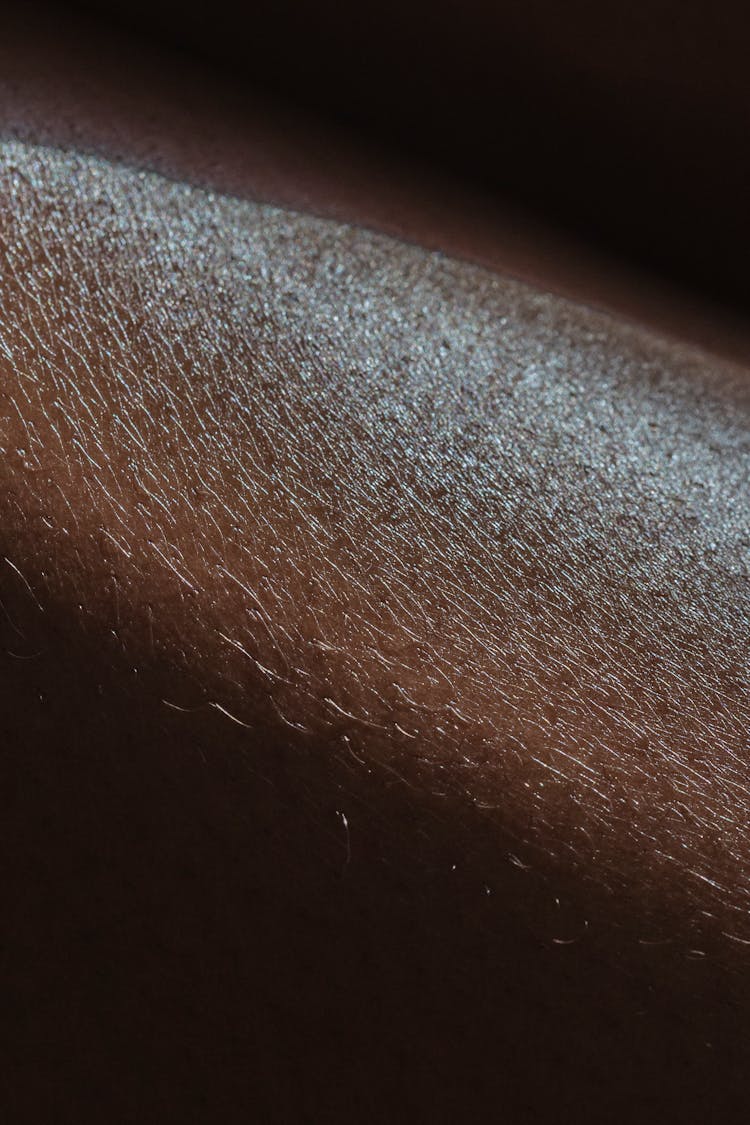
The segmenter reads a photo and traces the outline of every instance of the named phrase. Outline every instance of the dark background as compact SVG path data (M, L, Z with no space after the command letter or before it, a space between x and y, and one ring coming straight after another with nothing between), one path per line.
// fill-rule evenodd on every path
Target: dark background
M116 0L111 4L81 3L72 6L100 22L206 62L250 93L294 103L492 192L496 197L555 223L584 241L746 315L748 308L747 262L750 250L748 124L750 120L750 21L742 4L658 0L637 4L550 0L406 0L354 5L328 0L278 0L236 5L223 0L192 8L173 0Z

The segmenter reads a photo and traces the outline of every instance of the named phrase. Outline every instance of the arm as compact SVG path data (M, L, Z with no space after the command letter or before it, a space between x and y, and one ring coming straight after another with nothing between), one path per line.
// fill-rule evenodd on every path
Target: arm
M54 899L68 879L80 930L58 938L66 954L39 954L58 971L72 957L81 1015L72 1033L77 1055L93 1049L106 1076L120 1028L130 1051L152 1061L141 1027L155 1015L168 1070L212 1097L223 1083L236 1104L244 1085L283 1121L288 1066L297 1067L314 1105L356 1098L362 1082L378 1081L385 1101L440 1093L443 1067L460 1075L457 1109L502 1094L510 1111L624 1089L638 1067L647 1099L673 1059L687 1088L720 1073L728 1107L739 1096L730 1076L744 1049L748 855L745 829L747 376L633 327L482 271L354 228L215 195L94 159L8 142L2 152L3 285L0 506L4 648L3 705L12 771L31 777L14 846L30 864L15 875L22 897L44 895L43 917L62 918ZM23 959L47 941L19 921ZM532 1087L539 1064L550 1076L541 1100ZM118 1016L101 1012L103 974ZM39 1003L27 1034L39 1041Z

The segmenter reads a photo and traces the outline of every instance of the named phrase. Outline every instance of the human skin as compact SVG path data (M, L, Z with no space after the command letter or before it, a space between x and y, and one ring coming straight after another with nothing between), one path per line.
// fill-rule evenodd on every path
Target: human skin
M410 152L431 153L441 164L482 179L500 193L535 205L602 242L716 295L720 292L746 309L748 239L746 138L750 91L746 61L747 17L743 4L660 0L644 15L639 5L592 4L589 0L502 0L429 0L387 0L363 8L356 26L343 18L336 0L278 0L273 4L245 6L214 0L209 20L198 6L189 12L178 0L111 0L107 6L83 0L89 11L115 12L122 24L182 45L297 105L313 105L374 131Z
M15 1075L8 1088L11 1119L31 1106L38 1119L477 1120L634 1119L739 1118L747 1108L747 844L748 386L746 370L482 269L359 228L203 190L91 156L9 140L1 147L0 500L3 768L7 784L8 1018Z

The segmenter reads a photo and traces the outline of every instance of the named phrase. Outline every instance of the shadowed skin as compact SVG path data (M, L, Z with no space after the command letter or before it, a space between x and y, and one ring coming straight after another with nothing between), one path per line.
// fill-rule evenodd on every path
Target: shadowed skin
M13 1105L65 1103L76 1116L155 1120L178 1105L180 1120L329 1120L551 1120L566 1114L669 1120L702 1097L728 1120L747 1109L748 817L750 384L743 369L472 266L347 225L207 192L99 159L7 140L0 149L2 316L0 323L0 689L9 803L11 995L17 1074L40 1067L47 1081L10 1091Z

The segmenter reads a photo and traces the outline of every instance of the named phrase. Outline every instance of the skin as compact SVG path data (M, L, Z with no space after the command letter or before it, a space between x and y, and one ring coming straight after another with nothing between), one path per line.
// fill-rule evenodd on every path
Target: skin
M0 149L2 316L0 324L0 634L8 924L9 1119L513 1120L741 1118L747 1112L748 808L748 382L746 369L476 266L342 222L208 190L104 158L26 139Z
M407 5L391 0L364 7L356 27L342 17L337 0L285 0L250 7L214 0L208 20L202 7L189 10L176 0L110 0L105 13L143 36L160 37L241 76L248 85L300 105L315 106L412 153L419 152L484 182L502 198L532 204L600 244L616 245L620 254L647 263L714 296L720 293L742 312L747 308L746 258L748 253L746 137L750 90L746 60L747 17L743 4L660 0L645 14L638 5L591 4L590 0L528 0L491 3L486 0L413 0ZM89 11L104 7L88 0Z

